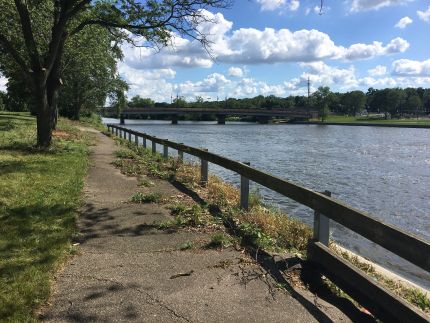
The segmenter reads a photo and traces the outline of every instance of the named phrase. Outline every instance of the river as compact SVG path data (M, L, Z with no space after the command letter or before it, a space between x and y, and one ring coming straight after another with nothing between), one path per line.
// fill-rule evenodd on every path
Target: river
M296 125L281 124L277 125L264 125L248 123L228 123L224 125L218 125L212 122L181 122L177 125L172 125L168 122L156 121L126 120L126 127L153 135L196 147L203 147L212 152L240 161L248 161L254 167L318 191L328 190L332 192L332 196L354 207L372 214L382 221L392 224L425 239L430 241L430 129L418 129L346 126ZM331 232L332 238L344 247L388 268L430 290L430 274L412 265L380 247L341 226L334 223ZM277 206L289 214L311 225L313 218L311 210L267 189L254 185L267 203ZM239 181L238 175L210 163L210 171L236 185ZM113 119L105 119L105 122L118 123Z

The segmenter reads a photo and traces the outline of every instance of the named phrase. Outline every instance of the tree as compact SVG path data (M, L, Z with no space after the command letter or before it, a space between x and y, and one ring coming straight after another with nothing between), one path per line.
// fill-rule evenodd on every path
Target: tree
M184 97L179 96L177 97L173 100L173 106L176 108L183 108L187 107L187 103Z
M364 110L366 102L366 95L361 91L353 91L345 93L342 97L342 102L347 113L354 116Z
M329 87L320 87L311 95L313 96L314 102L315 107L320 111L321 119L322 122L324 122L330 110L329 109L330 104L334 101L333 93L331 92Z
M406 106L409 112L415 112L417 119L419 114L419 113L422 109L423 105L421 100L419 96L417 94L413 94L408 97L406 101Z
M5 93L1 91L0 92L0 111L2 111L6 109L5 105L6 93Z
M106 101L107 96L111 93L116 93L117 87L122 85L117 82L118 78L116 65L117 60L122 58L122 54L117 46L112 46L113 37L107 30L98 26L90 26L69 41L66 47L62 62L63 85L60 89L59 94L61 100L59 100L59 114L73 119L78 120L83 110L87 113L96 111L99 107L103 106Z
M148 98L143 98L138 95L133 97L132 97L131 101L128 103L129 107L136 108L153 108L155 103L152 99Z
M61 66L67 41L87 28L95 25L105 28L120 40L124 40L134 43L133 35L143 36L146 41L146 45L167 45L175 32L182 34L201 42L204 46L208 46L208 40L198 27L208 19L203 10L211 7L224 8L230 4L230 0L101 0L97 1L85 0L0 0L0 55L13 62L21 71L34 99L37 116L37 138L39 146L48 147L51 142L57 108L58 91L62 82Z

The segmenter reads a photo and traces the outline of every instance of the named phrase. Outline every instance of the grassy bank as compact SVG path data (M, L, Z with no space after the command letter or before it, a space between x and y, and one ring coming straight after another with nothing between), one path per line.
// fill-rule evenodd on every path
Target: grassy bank
M151 187L151 178L159 178L178 182L202 198L204 202L198 207L193 207L189 205L177 204L170 206L175 219L162 225L162 229L187 226L201 226L211 221L208 212L212 215L215 220L220 219L230 230L237 242L259 248L276 251L287 250L305 258L308 244L311 238L311 229L304 224L275 209L269 208L262 204L258 196L251 196L250 211L244 211L238 208L239 200L239 190L223 181L216 176L210 175L207 187L200 186L200 166L180 162L172 157L165 161L160 154L153 155L150 151L121 139L115 139L124 146L117 153L117 159L115 164L124 174L140 177L141 186ZM402 297L428 314L430 314L430 299L421 291L401 284L378 273L371 265L360 262L358 258L339 250L333 243L330 247L344 258L399 296ZM214 239L213 244L220 245L232 243L230 239L217 235ZM343 297L349 297L333 284L329 284L330 288L336 293ZM155 201L153 197L148 194L140 196L139 200Z
M83 180L88 164L88 147L91 139L82 134L70 121L59 119L58 130L54 133L52 149L46 150L35 149L35 119L26 113L10 113L0 112L0 263L0 320L21 322L35 320L35 311L49 298L53 274L73 251L71 241L75 231L75 222L76 210L80 203Z
M422 118L418 119L414 118L404 119L390 119L386 120L382 118L363 117L345 116L330 115L326 118L325 122L330 123L340 123L338 124L347 123L358 123L356 124L365 123L377 124L392 125L423 125L430 126L430 118ZM319 119L315 121L320 121Z

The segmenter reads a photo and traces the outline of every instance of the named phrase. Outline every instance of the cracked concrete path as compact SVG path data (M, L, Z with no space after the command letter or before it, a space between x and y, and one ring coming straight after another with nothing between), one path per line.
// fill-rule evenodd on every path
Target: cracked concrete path
M97 143L92 152L92 166L86 179L85 194L85 204L77 224L81 233L79 252L56 278L56 288L49 306L41 316L42 320L53 322L116 322L120 321L161 322L305 322L329 320L315 305L293 297L285 291L276 288L276 283L260 266L247 259L244 253L232 249L222 251L201 249L181 251L178 246L188 241L208 241L208 234L196 232L183 232L169 233L155 229L154 223L170 219L169 211L164 205L148 204L137 205L128 203L130 196L138 190L136 179L124 176L111 165L116 147L114 141L100 133L96 133ZM158 181L155 188L174 195L180 193L167 182ZM180 273L189 273L189 275L171 278Z

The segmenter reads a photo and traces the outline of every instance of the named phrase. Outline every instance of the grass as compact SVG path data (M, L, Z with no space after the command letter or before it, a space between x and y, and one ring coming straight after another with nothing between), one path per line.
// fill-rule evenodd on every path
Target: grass
M175 219L161 224L160 228L165 229L174 227L178 228L186 226L192 226L196 227L203 226L212 222L208 217L208 209L213 206L222 211L219 215L224 223L228 224L239 235L244 238L244 242L256 247L276 250L285 249L301 254L306 254L306 249L311 237L311 230L304 224L297 220L290 218L286 213L263 206L258 192L252 192L250 199L250 210L246 212L238 208L240 197L240 191L235 187L225 182L217 176L210 174L206 188L200 187L200 166L187 163L182 163L178 160L173 158L166 160L159 154L153 154L148 150L138 147L133 143L117 138L118 142L125 146L116 152L117 159L114 164L120 168L123 173L136 176L146 176L172 180L179 182L189 189L198 193L207 204L207 208L197 205L176 204L171 207L171 211Z
M174 217L174 220L168 221L161 224L158 226L162 229L166 229L188 227L201 227L211 222L210 221L209 215L206 209L199 205L195 204L190 206L182 203L178 203L170 207L171 213Z
M222 232L218 232L218 233L213 234L210 241L206 246L207 248L222 249L230 247L234 245L236 241L233 237Z
M60 119L57 130L54 134L53 144L50 149L42 150L35 148L35 119L26 113L10 113L0 112L0 119L0 321L22 322L35 320L35 311L49 298L53 274L73 251L71 241L75 231L76 208L80 205L83 180L88 164L88 146L91 139L84 136L68 121Z
M179 246L179 249L182 250L186 250L193 249L195 246L193 241L187 241L185 242Z
M393 292L397 295L405 299L412 304L416 306L425 312L425 313L430 314L430 300L429 295L424 294L423 292L415 288L412 288L392 279L385 276L380 273L369 263L362 261L356 256L340 248L333 244L330 244L330 248L338 254L343 258L365 273L373 278L379 283Z
M101 116L95 113L89 113L91 114L82 115L81 114L79 123L85 125L95 128L101 131L107 131L107 127L103 124Z
M325 122L338 123L373 123L377 124L408 125L430 125L430 118L424 118L418 119L414 118L404 119L389 119L387 120L383 118L375 118L371 116L367 117L342 116L339 115L331 115L326 118Z
M157 192L147 193L149 194L144 194L141 192L137 192L131 197L131 201L135 203L158 203L162 202L163 198L161 193Z

